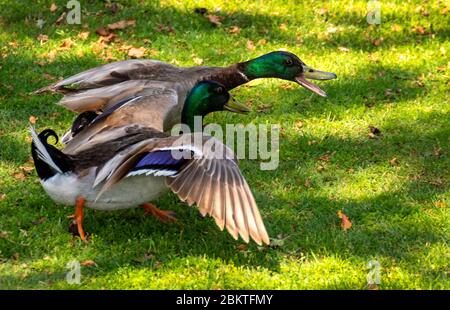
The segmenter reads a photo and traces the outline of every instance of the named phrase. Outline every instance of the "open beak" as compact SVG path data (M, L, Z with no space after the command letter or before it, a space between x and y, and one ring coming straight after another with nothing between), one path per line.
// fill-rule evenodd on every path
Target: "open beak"
M251 110L246 106L240 103L233 97L231 97L229 101L224 105L224 109L232 112L244 114L250 112Z
M315 84L306 79L321 80L326 80L335 79L337 76L333 73L316 70L305 65L303 67L303 72L295 78L298 84L323 97L327 97L327 94Z

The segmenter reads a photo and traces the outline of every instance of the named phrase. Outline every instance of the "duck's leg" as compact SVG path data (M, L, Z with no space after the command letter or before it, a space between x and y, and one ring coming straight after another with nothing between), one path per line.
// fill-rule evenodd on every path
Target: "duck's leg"
M84 217L84 213L83 211L85 202L85 198L81 197L78 197L76 201L75 208L75 214L70 218L73 218L73 222L72 222L71 226L76 226L77 227L77 231L81 239L81 240L86 241L84 230L82 226L83 221ZM70 226L69 230L72 231L71 227Z
M174 222L176 221L175 212L162 210L158 208L153 204L149 203L146 203L139 206L147 211L145 213L146 216L151 215L155 216L157 218L162 222L166 223L170 222Z

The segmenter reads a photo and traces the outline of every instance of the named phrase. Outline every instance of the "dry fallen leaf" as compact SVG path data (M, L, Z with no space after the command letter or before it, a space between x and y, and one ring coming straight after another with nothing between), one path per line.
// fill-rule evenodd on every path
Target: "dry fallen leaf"
M67 14L66 12L63 12L56 21L55 23L56 25L60 25L65 19Z
M282 31L287 31L287 27L286 24L283 23L279 25L279 29Z
M34 169L34 167L30 166L20 166L19 168L26 174L30 174Z
M203 59L202 59L198 57L193 57L193 60L196 65L202 65L203 63Z
M398 164L398 159L395 157L393 157L390 161L389 159L389 164L392 166L397 166Z
M321 8L316 11L318 13L316 14L322 15L326 14L328 11L329 10L325 8Z
M0 234L0 238L6 238L8 236L8 232L6 231L1 231Z
M397 24L393 24L391 27L391 30L395 32L399 32L403 29L402 28L401 26Z
M344 231L346 231L352 227L352 223L351 222L348 218L342 211L343 210L339 210L337 213L337 216L342 220L341 222L341 226Z
M64 40L60 46L62 50L63 49L67 50L71 48L74 43L71 38L68 38L64 39Z
M30 116L29 118L29 122L32 124L35 124L38 118L34 116Z
M43 73L42 75L47 79L53 81L57 79L53 76L47 73Z
M42 43L43 43L47 42L49 38L48 39L48 35L40 34L37 36L37 39Z
M221 22L224 18L221 16L214 15L212 14L207 14L206 17L210 23L216 26L220 26L222 24Z
M440 208L444 208L446 205L446 203L442 201L436 201L432 203L435 205L433 206Z
M97 29L96 30L95 32L100 36L108 36L110 33L103 27L101 27Z
M137 48L133 47L128 50L128 56L132 58L143 58L145 56L146 50L144 47L141 47Z
M82 266L97 266L97 264L92 260L86 260L82 262L79 264Z
M136 20L132 19L133 20L122 20L112 24L108 24L107 27L108 29L113 31L115 30L119 30L124 29L130 26L135 26L136 24Z
M77 37L83 40L86 40L89 36L90 33L87 31L82 31L84 32L80 32Z
M0 201L1 201L6 199L6 194L0 194Z
M426 30L423 26L417 25L418 26L414 26L412 30L413 33L417 33L421 35L425 35L427 34Z
M340 46L339 48L338 46L338 50L342 52L349 52L350 50L348 48Z
M17 172L19 173L15 173L13 176L14 178L22 181L26 179L26 177L24 173L22 172Z
M255 50L255 47L253 41L249 40L247 40L246 45L247 49L253 51Z
M384 39L385 38L380 38L378 39L372 40L372 44L375 46L380 46Z
M50 7L50 12L54 13L58 8L58 6L54 3L52 3Z
M230 33L235 34L239 34L241 29L237 26L233 26L227 31Z
M241 244L236 247L238 251L243 252L247 251L248 249L248 245L246 244Z
M260 40L259 39L257 43L258 47L260 45L266 45L267 44L267 40L265 39L261 39Z

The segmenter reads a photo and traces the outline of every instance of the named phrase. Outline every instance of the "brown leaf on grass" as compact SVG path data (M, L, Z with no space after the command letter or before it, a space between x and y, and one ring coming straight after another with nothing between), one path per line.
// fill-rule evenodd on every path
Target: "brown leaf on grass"
M326 153L328 154L325 154L317 158L319 161L328 162L329 162L332 155L333 154Z
M215 15L213 14L207 14L205 16L209 22L215 26L219 26L223 23L220 23L223 21L224 17Z
M66 40L65 38L60 46L61 49L66 50L70 49L74 43L71 38L66 38Z
M132 19L130 20L122 20L115 23L109 24L107 25L107 29L111 30L111 31L124 29L131 26L135 26L136 24L136 20Z
M310 188L312 185L311 179L309 177L304 181L303 185L307 188Z
M19 260L20 256L21 255L17 252L15 252L12 256L13 259L15 260Z
M86 31L82 31L84 32L81 32L76 36L82 40L86 40L89 36L90 32Z
M287 31L287 25L283 23L281 24L280 24L278 28L282 31Z
M100 36L108 36L110 34L109 31L108 31L103 27L99 27L101 28L96 29L95 33L96 31L96 35L97 34Z
M107 46L105 45L111 42L116 41L118 38L116 34L114 33L110 33L109 35L105 36L100 36L100 37L97 42L98 43L104 46L103 47L103 48Z
M22 172L18 172L14 174L13 175L14 178L19 180L24 181L26 178L25 174Z
M238 26L231 26L228 31L229 33L234 34L239 34L241 30Z
M248 245L246 244L241 244L236 247L239 252L244 252L248 250Z
M345 47L339 46L338 49L339 51L344 52L349 52L350 50L349 49Z
M83 261L79 264L82 266L96 266L98 265L94 262L96 261L90 260L86 260L84 261Z
M425 35L428 34L428 33L425 28L425 27L419 25L412 27L412 32L415 33L417 33L421 35Z
M272 107L272 105L270 104L262 104L260 105L255 109L259 112L265 112L269 111Z
M196 65L202 65L203 63L203 59L198 57L193 57L193 60Z
M389 164L392 166L397 166L398 164L398 159L395 157L393 157L390 161L389 159Z
M325 170L325 166L321 165L318 165L316 169L318 172L324 171Z
M433 205L436 207L440 208L444 208L446 207L446 203L442 201L436 201L432 203L434 204Z
M7 238L9 233L6 231L1 231L0 234L0 238Z
M321 8L317 10L316 9L316 13L320 15L323 15L327 13L328 11L329 10L325 8Z
M5 195L7 194L0 194L0 201L5 200L7 196Z
M343 212L344 211L340 210L337 212L337 216L342 220L341 222L341 226L344 231L346 231L352 227L352 223L351 222L348 218Z
M376 39L375 39L371 41L374 46L380 46L384 39L385 38L380 37L382 38Z
M449 12L449 8L448 7L444 7L440 12L441 15L445 15Z
M43 57L45 57L49 62L53 62L56 57L57 53L57 51L56 50L53 50L49 51L50 52L44 54Z
M133 47L128 50L128 56L132 58L143 58L145 56L146 50L144 47L138 47L140 48Z
M257 43L258 47L260 45L266 45L267 44L267 40L265 39L261 39L260 40L259 39Z
M20 168L22 172L23 172L27 175L31 173L34 169L34 167L30 166L21 166L18 168Z
M29 121L31 124L35 124L38 118L32 115L33 116L29 116Z
M41 42L39 43L44 43L48 41L49 38L48 35L40 34L37 37L37 39Z
M397 24L393 24L391 27L391 30L394 32L398 32L402 31L402 27L401 26Z
M50 12L55 13L53 12L57 11L58 7L55 3L52 3L50 7Z
M433 154L437 157L441 156L442 154L442 148L440 147L434 147L433 152Z
M51 81L53 81L57 79L53 76L47 73L43 73L43 76L47 79Z
M255 47L253 41L249 40L247 40L246 45L247 49L251 51L254 51L255 49Z
M63 12L58 18L55 23L57 25L63 24L61 23L65 20L67 13L65 12Z

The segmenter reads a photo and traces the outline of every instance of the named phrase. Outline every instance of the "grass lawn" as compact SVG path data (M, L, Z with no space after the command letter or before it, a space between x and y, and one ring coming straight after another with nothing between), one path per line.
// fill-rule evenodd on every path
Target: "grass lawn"
M366 289L369 260L380 263L380 289L450 289L449 136L450 132L449 75L449 1L382 1L380 25L367 25L367 1L199 1L119 1L118 11L113 13L107 1L81 1L81 25L54 24L64 9L66 1L56 1L57 12L50 12L51 1L0 1L0 288L19 289ZM30 116L36 116L38 130L50 127L62 134L76 114L54 104L60 97L55 95L34 96L31 92L55 80L110 61L127 59L130 47L145 47L145 58L155 58L182 66L201 64L221 66L249 59L274 50L286 49L296 54L312 67L337 73L338 79L320 84L329 96L322 98L290 82L272 79L260 80L233 90L232 94L254 110L247 116L225 113L208 116L207 122L280 124L280 165L275 171L261 171L257 160L241 160L241 168L253 191L270 235L276 241L272 247L259 247L255 244L244 245L216 227L212 219L202 219L196 209L187 207L171 193L156 201L159 208L175 210L180 220L175 224L163 224L152 218L144 218L141 209L106 212L86 210L84 226L91 238L87 244L73 238L67 229L72 208L56 204L45 194L33 169L27 125ZM101 44L95 30L110 23L135 18L136 26L116 31L118 41ZM81 268L81 285L66 283L67 263L73 260L85 262ZM224 18L218 28L193 10L201 6ZM345 232L337 213L341 209L354 225ZM378 128L382 133L372 134L369 125ZM41 30L37 25L38 19L45 21Z

